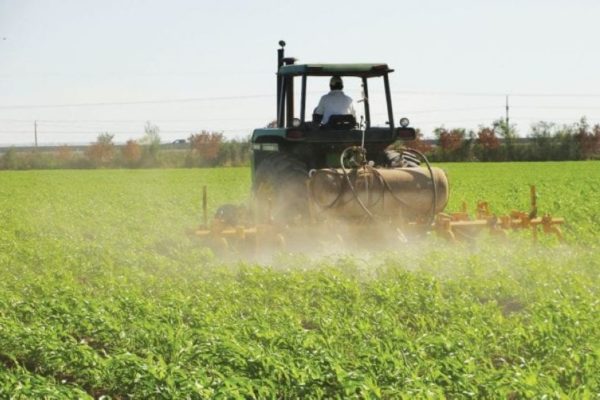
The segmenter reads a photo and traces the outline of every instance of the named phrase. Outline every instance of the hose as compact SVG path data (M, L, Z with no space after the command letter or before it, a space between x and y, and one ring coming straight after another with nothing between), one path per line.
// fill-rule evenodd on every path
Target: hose
M343 192L343 190L339 190L335 199L328 204L326 205L319 203L318 204L321 208L326 209L328 209L334 207L342 196ZM338 176L339 174L338 172L325 170L322 170L318 172L310 177L320 173L324 173L329 175ZM316 203L316 198L317 196L315 194L313 185L311 180L310 188L312 197L315 201Z
M348 174L346 169L344 165L344 159L346 154L349 150L353 150L356 148L353 146L345 149L341 154L340 159L340 163L342 171L352 193L357 201L361 207L369 217L369 218L374 220L375 218L371 212L364 204L356 192L354 187L351 182ZM361 148L362 151L365 148Z
M403 149L404 152L415 154L424 161L428 170L431 182L432 194L432 204L428 224L430 227L434 225L435 220L437 200L437 186L432 168L426 156L420 151L413 149ZM348 147L341 153L340 160L340 164L344 178L350 190L357 202L369 218L374 220L376 218L373 214L360 198L352 182L344 161L349 151L355 151L357 147ZM372 169L374 175L383 185L382 196L385 189L389 192L395 200L399 202L404 207L410 209L414 209L415 207L408 204L396 195L390 185L377 169ZM323 208L331 208L338 203L341 197L342 191L341 189L337 197L329 204ZM363 164L362 168L366 168Z
M431 182L432 194L432 204L428 224L431 228L435 221L437 201L437 184L433 173L432 168L426 156L421 152L415 149L409 148L403 148L402 151L412 155L416 155L424 161L428 170ZM415 207L408 204L403 200L396 195L391 187L385 178L375 169L374 170L375 173L379 178L393 198L405 207L409 209L414 209Z
M430 227L434 224L435 220L437 201L437 185L433 173L431 166L426 156L421 152L415 149L410 148L406 148L402 150L404 151L416 154L424 161L427 167L430 177L432 184L432 207L429 222Z

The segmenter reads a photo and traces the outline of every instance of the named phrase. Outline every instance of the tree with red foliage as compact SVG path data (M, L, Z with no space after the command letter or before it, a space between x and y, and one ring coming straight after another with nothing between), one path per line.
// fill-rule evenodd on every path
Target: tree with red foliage
M438 137L439 143L441 148L446 152L450 153L455 151L461 148L465 137L465 133L464 129L455 129L449 130L442 127L438 128L434 131Z
M108 133L103 133L98 136L96 142L90 145L87 149L85 153L88 159L92 162L94 166L107 166L112 161L114 154L114 144L112 141L115 136Z
M475 150L476 156L480 161L495 161L499 160L501 143L495 132L495 129L490 127L480 126L477 135Z
M433 130L438 140L440 161L454 161L463 160L468 156L464 154L465 146L465 129L447 129L443 127L439 127Z
M433 146L425 141L423 139L423 135L419 129L416 129L415 140L405 142L406 147L414 149L424 154L430 154L433 150Z
M131 139L126 142L125 147L122 147L121 152L124 161L127 166L132 167L138 165L141 159L142 155L142 151L141 147L136 140Z
M190 145L193 153L200 158L201 164L206 165L214 165L214 164L218 157L223 138L223 134L219 132L213 132L203 131L199 133L193 134L189 137Z
M481 127L477 134L478 138L477 137L477 142L483 149L490 150L494 150L500 147L500 143L499 139L495 135L494 129L487 127Z

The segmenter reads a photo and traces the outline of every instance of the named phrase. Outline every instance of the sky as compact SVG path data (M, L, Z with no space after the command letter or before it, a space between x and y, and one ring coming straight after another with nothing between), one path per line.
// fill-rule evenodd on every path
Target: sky
M275 117L275 78L277 42L282 39L287 42L286 55L296 57L299 62L386 62L396 71L390 76L395 119L405 116L429 138L436 126L474 128L505 116L506 94L510 104L510 119L522 137L529 132L531 124L541 120L572 124L585 115L591 123L600 123L600 57L597 28L600 6L598 0L544 1L425 0L421 1L293 1L277 0L229 1L37 0L0 0L0 144L32 145L36 120L39 144L91 143L99 133L110 132L118 143L142 137L147 120L160 128L162 140L168 142L203 130L220 131L230 138L248 137L253 128L264 126ZM328 89L326 80L309 83L309 110ZM348 82L346 92L355 99L361 96L358 86Z

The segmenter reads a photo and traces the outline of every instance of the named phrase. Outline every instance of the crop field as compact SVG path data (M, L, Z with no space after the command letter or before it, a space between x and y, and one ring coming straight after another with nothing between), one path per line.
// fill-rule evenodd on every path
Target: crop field
M309 254L276 254L268 261L222 260L187 236L185 230L200 224L201 185L208 185L211 211L221 203L242 201L249 196L249 169L124 170L0 172L0 398L202 399L399 398L600 399L600 162L563 163L443 164L451 183L450 211L458 209L463 199L473 206L478 199L490 200L493 212L506 213L515 208L528 210L530 182L538 186L540 211L567 218L564 245L546 236L535 246L525 233L514 233L509 243L482 237L476 243L452 245L434 237L425 242L377 253L358 252L314 257Z

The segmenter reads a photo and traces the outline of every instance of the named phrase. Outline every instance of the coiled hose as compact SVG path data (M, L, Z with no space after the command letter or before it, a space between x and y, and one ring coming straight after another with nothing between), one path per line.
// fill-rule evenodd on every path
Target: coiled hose
M376 217L362 200L356 190L352 182L349 171L345 164L345 160L350 151L356 151L357 147L348 147L342 153L340 157L340 165L343 173L344 179L350 190L354 198L365 213L371 219L375 219ZM402 149L402 151L423 160L427 167L432 185L432 204L428 222L428 226L432 226L435 220L437 200L437 186L431 166L426 156L420 151L413 149ZM415 210L415 207L398 197L394 192L389 183L377 169L371 168L374 177L380 181L382 189L380 197L372 204L368 204L371 206L378 203L382 197L385 190L389 192L393 198L405 208ZM334 200L330 203L325 205L319 204L322 208L327 209L339 206L339 202L342 196L343 190L340 190ZM369 168L364 161L359 168Z

